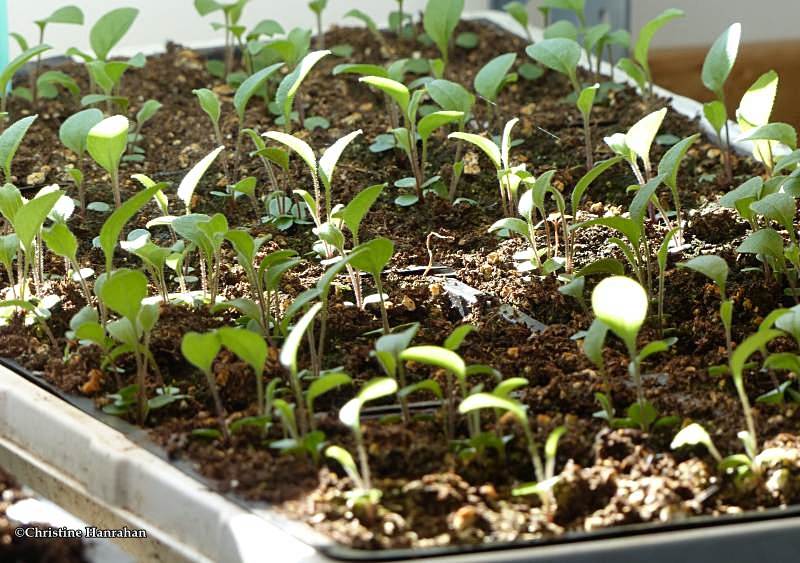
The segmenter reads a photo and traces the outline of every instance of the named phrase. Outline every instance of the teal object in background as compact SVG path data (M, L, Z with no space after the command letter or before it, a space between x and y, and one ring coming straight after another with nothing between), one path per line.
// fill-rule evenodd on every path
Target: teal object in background
M9 44L8 37L9 39L8 21L7 0L0 0L0 68L4 68L9 62Z

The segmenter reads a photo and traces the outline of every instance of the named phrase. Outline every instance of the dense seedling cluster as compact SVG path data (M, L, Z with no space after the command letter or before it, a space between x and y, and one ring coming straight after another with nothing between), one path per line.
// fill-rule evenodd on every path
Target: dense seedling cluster
M47 339L52 362L64 367L90 361L94 379L79 388L100 398L104 411L147 426L193 411L185 439L230 453L241 448L307 473L333 471L349 480L336 483L351 520L386 530L405 525L388 514L429 484L392 473L398 445L454 476L485 475L479 487L438 491L443 502L456 495L522 503L547 533L564 522L565 489L584 477L568 459L595 438L601 452L610 433L656 448L668 436L677 457L708 452L705 469L717 487L791 500L797 450L764 437L762 408L800 401L800 247L795 222L800 191L800 152L793 127L770 120L779 76L766 72L744 95L730 123L725 85L738 56L741 25L733 24L714 43L703 65L702 82L715 97L702 111L721 148L718 206L738 225L735 246L717 256L696 240L702 214L681 202L703 137L676 127L673 112L657 95L648 58L653 35L684 12L668 9L631 37L605 24L587 26L583 0L546 0L537 4L548 23L541 37L531 32L524 4L512 1L504 8L526 34L527 48L486 57L467 79L453 54L476 48L480 35L460 29L464 0L429 0L420 19L399 0L386 32L361 9L346 16L365 25L375 50L325 44L326 0L308 1L317 38L306 28L286 30L275 20L249 21L247 1L194 0L194 9L225 37L222 60L208 60L205 84L182 85L203 131L181 154L181 171L157 170L159 139L148 138L146 125L173 118L158 101L130 89L125 78L149 64L142 54L121 61L112 52L138 18L136 8L117 8L97 18L90 31L91 53L70 49L89 81L41 65L47 26L85 23L82 10L69 5L38 21L37 45L14 33L22 53L1 71L0 216L1 321ZM741 406L740 452L697 411L683 411L681 401L665 401L662 380L673 381L668 358L693 347L693 331L673 315L692 299L709 302L720 333L706 336L720 365L691 366L695 375L714 379L713 392ZM487 277L508 258L494 292L515 305L557 301L562 328L498 345L491 333L512 314L471 294L465 320L440 308L444 281L435 276L433 240L451 242L441 254L461 278ZM14 161L43 104L57 97L72 97L57 133L69 165L62 185L26 190ZM538 85L545 75L562 89L558 112L578 133L578 157L559 161L539 148L563 141L537 124L537 104L508 116L506 100ZM571 380L569 392L550 383L554 372L525 359L547 338L567 331L583 354L557 352ZM451 223L439 228L439 216L455 217L481 238L476 254L491 246L492 259L477 272L451 256L463 243ZM332 97L358 99L346 121L334 123L324 115ZM616 96L637 96L626 117L610 129L596 118L619 107ZM613 47L631 51L614 65L631 79L628 87L602 75ZM776 310L761 310L744 293L758 282L775 295ZM745 177L736 142L749 146L757 174ZM412 290L421 290L437 305L418 311ZM483 536L470 536L452 522L453 541L479 542ZM398 58L393 41L414 45L409 58ZM577 25L552 18L555 10L572 12ZM428 250L424 273L407 266ZM675 295L673 281L682 280L694 295ZM521 300L501 287L524 282ZM50 322L66 302L71 317ZM166 354L164 340L176 341L178 353ZM415 432L433 439L415 444ZM543 288L557 288L537 302Z

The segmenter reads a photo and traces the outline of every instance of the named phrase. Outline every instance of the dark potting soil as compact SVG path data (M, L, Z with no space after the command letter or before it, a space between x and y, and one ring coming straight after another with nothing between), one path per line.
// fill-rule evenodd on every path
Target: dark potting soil
M232 322L233 317L201 307L164 305L150 345L160 373L149 375L150 394L165 381L190 397L151 414L146 425L171 456L189 459L223 491L232 491L247 499L265 500L349 546L376 549L513 541L642 522L667 522L695 515L719 515L800 502L800 445L795 434L800 417L796 404L755 404L754 417L765 447L781 445L798 456L780 487L766 480L741 489L716 470L714 461L702 448L672 452L668 446L676 429L613 430L596 417L594 393L605 390L604 381L571 337L589 326L590 317L578 302L559 293L557 279L518 272L513 255L525 249L522 241L497 239L487 228L501 216L495 173L483 155L467 149L467 168L457 194L476 202L453 205L434 197L412 208L396 207L394 181L409 175L408 163L399 152L369 153L367 146L389 127L382 99L348 75L331 76L332 66L344 62L386 62L419 51L423 57L435 57L433 49L389 36L383 46L363 29L335 29L326 36L328 46L346 42L354 48L350 59L327 57L310 74L300 93L307 114L327 117L331 128L296 132L318 150L359 127L364 133L345 151L334 178L334 202L346 202L367 185L390 183L362 225L362 241L382 235L394 240L397 249L385 284L391 325L420 322L415 342L441 344L454 328L467 321L478 328L458 350L469 364L489 364L507 377L524 376L531 382L521 393L541 443L558 424L568 427L559 447L557 467L565 470L555 490L555 506L545 511L536 497L512 497L512 486L534 479L520 430L509 418L483 418L483 427L513 436L503 457L492 451L476 457L461 457L446 443L440 412L427 413L407 425L371 419L364 422L374 484L384 492L378 510L369 513L346 503L351 484L336 463L280 454L268 445L283 436L277 423L267 432L250 427L234 434L230 443L193 437L193 430L216 427L211 398L201 376L182 359L179 342L186 331L206 331ZM740 452L741 409L729 378L710 375L707 367L725 362L718 290L703 277L675 267L675 263L700 253L717 253L733 267L727 290L734 303L734 342L740 342L775 307L790 305L779 284L745 268L756 263L734 252L748 226L712 203L725 191L719 149L702 139L689 152L679 176L680 195L690 212L684 251L671 256L666 274L665 335L679 338L671 349L646 361L646 395L663 414L703 423L722 453ZM176 185L187 169L215 147L211 127L191 91L211 87L223 98L223 132L232 146L237 129L230 87L209 77L201 55L171 44L164 53L124 77L133 112L150 97L165 105L144 129L146 161L125 166L124 179L141 172ZM480 101L468 130L479 133L519 116L512 159L537 175L556 168L555 184L567 194L585 171L580 115L565 99L571 89L565 78L549 71L536 81L521 80L503 90L493 116ZM65 391L94 397L100 408L119 387L133 382L133 361L123 356L117 361L118 373L102 368L103 356L95 346L79 347L64 337L70 319L84 303L76 284L63 280L64 263L48 255L44 292L63 296L49 323L57 343L17 318L0 330L0 353L40 372ZM336 412L364 381L383 373L371 353L375 338L364 333L381 327L378 309L359 310L344 304L350 297L345 286L332 297L325 367L343 366L355 383L320 398L317 405L328 441L352 449L352 435L336 421ZM66 96L43 104L13 166L17 185L38 187L55 181L69 187L65 171L76 161L57 141L58 125L80 107ZM264 224L248 202L231 204L208 193L228 183L218 162L195 193L195 212L225 212L230 225L271 237L262 254L282 247L308 254L314 239L308 227L282 232ZM523 40L483 23L463 22L460 30L477 32L480 42L475 50L456 48L446 76L469 86L480 66L501 53L517 52L517 65L526 61ZM596 161L612 156L601 138L626 129L668 100L643 100L630 87L611 92L592 114ZM213 369L230 422L256 413L253 372L234 356L222 351ZM401 269L429 262L426 239L433 230L444 238L431 238L432 260L455 270L457 278L485 293L465 318L454 308L440 278L400 275ZM580 218L624 211L631 197L624 189L635 180L621 164L603 175L585 195ZM635 400L623 346L612 338L604 352L613 400L619 410ZM102 271L102 254L90 244L106 216L91 212L70 224L80 240L80 265ZM323 269L311 258L285 275L281 289L282 306L315 282ZM578 267L613 253L606 244L608 232L599 228L582 232L577 247ZM249 288L230 248L225 250L220 293L229 298L249 295ZM449 179L455 147L440 131L431 144L429 172ZM511 304L549 326L539 334L507 321L498 310L499 303ZM112 201L107 177L87 163L88 201ZM699 125L670 110L661 132L683 138L697 131ZM247 125L262 131L277 128L261 102L255 99L247 113ZM774 388L774 373L753 371L745 381L751 398ZM256 176L260 190L268 190L267 175L257 160L244 156L235 174ZM734 156L735 184L762 171L753 161ZM308 187L308 171L293 157L287 187ZM411 364L411 381L432 377L444 383L443 372ZM285 377L272 347L266 373L269 378ZM157 212L148 206L128 227L141 229ZM641 344L662 337L655 320L640 335ZM12 117L35 113L27 103L15 100L10 107ZM62 69L86 84L82 67L68 63ZM666 231L651 224L649 235L656 247ZM138 267L138 262L119 250L116 263ZM124 181L125 196L140 188L133 180ZM167 192L174 210L179 208L173 188ZM657 145L653 162L667 149Z

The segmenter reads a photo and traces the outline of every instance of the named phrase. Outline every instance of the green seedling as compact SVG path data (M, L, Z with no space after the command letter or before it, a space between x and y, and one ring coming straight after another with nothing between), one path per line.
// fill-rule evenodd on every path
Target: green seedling
M28 130L39 115L33 115L18 120L6 129L0 135L0 165L3 169L4 179L9 184L12 180L12 166L13 160Z
M433 101L444 111L461 112L462 116L457 123L458 132L465 132L466 124L471 117L476 97L458 83L448 81L437 78L426 85L426 90ZM448 192L449 202L455 202L458 185L464 169L463 152L464 146L463 142L458 140L453 166L453 172Z
M510 72L516 60L516 53L508 53L494 58L481 68L476 75L473 84L475 91L487 102L491 116L497 115L496 110L497 100L501 91L509 84L516 82L518 77L516 73ZM495 121L490 117L490 122Z
M637 85L643 94L649 98L653 97L653 81L649 63L649 51L652 40L656 33L665 25L675 19L684 17L685 13L681 10L675 9L667 9L644 25L641 29L633 51L633 59L623 58L618 62L617 67L628 75Z
M80 111L66 119L62 124L59 130L59 136L62 144L75 154L77 163L75 167L67 170L73 182L78 189L80 208L84 215L86 210L86 200L84 186L84 155L87 149L89 131L103 120L103 115L101 111L93 108Z
M630 166L639 185L644 185L651 179L652 169L650 154L652 145L667 113L667 109L665 108L649 114L632 126L626 134L618 133L604 139L606 143L618 156L623 157ZM639 167L639 159L643 165L643 169Z
M468 395L467 381L468 371L465 363L458 353L444 347L429 345L411 347L401 351L399 357L401 361L412 361L439 368L444 369L446 373L445 396L445 434L448 442L455 437L455 400L454 387L452 379L454 375L458 381L462 399ZM476 418L471 417L469 423L471 436L475 436L479 431Z
M339 411L339 420L353 432L359 462L361 479L356 481L357 487L360 481L358 498L372 501L379 497L372 489L372 484L367 451L364 441L360 418L363 406L368 402L389 396L397 392L397 382L391 378L376 378L366 383L359 392L357 396L346 403ZM354 464L350 464L351 469Z
M643 430L648 430L650 426L658 418L654 406L646 401L641 376L641 362L651 355L665 351L673 341L658 341L652 342L639 351L637 344L638 335L647 315L648 305L647 294L639 283L622 276L614 276L605 279L598 284L592 293L592 307L596 317L621 339L626 346L630 361L628 370L636 388L637 402L628 411L628 417Z
M225 411L220 398L213 370L213 363L221 348L220 336L215 332L205 333L189 332L183 336L181 343L181 352L188 361L205 375L214 403L221 433L225 441L229 441L230 437L226 419Z
M211 23L213 29L224 31L225 45L224 68L224 77L232 72L234 61L234 40L236 36L241 34L244 30L239 24L243 10L249 0L238 0L222 3L215 0L194 0L194 6L199 15L203 17L216 12L222 12L224 23Z
M309 9L314 13L317 27L317 44L319 49L325 49L325 39L323 31L322 15L327 6L327 0L313 0L308 3Z
M500 199L502 204L505 217L513 217L517 203L516 190L518 183L514 186L514 178L518 178L513 172L510 160L510 150L512 142L511 131L519 120L515 118L506 123L499 145L491 140L476 134L457 132L451 133L448 138L464 141L478 147L490 160L496 169L499 185Z
M381 279L382 274L394 254L394 245L391 240L380 237L364 243L354 249L354 255L350 262L355 269L369 273L374 281L380 307L384 334L389 334L391 329L389 322L384 299L383 287Z
M142 130L145 124L154 118L163 105L155 99L150 99L144 102L137 113L135 119L135 124L128 140L127 154L122 159L127 162L143 162L145 159L145 150L140 144L145 140L142 134Z
M658 278L658 313L659 329L662 336L664 331L664 310L665 288L665 280L669 251L674 239L678 235L679 228L675 227L666 234L657 252Z
M411 165L416 195L416 200L406 203L406 205L424 201L424 187L427 187L426 174L428 143L431 136L436 130L446 125L458 122L464 118L463 112L457 111L435 111L417 119L420 104L424 94L424 90L417 90L412 94L408 87L397 81L379 76L367 76L358 80L383 92L395 101L403 118L403 126L393 129L396 146L400 147L406 154ZM420 153L417 147L417 136L421 139L422 149Z
M736 115L738 123L745 136L752 131L765 126L769 124L778 87L779 77L775 71L769 71L758 78L742 97ZM777 141L767 140L754 140L752 147L753 155L758 161L763 163L770 175L774 164L774 151Z
M105 327L109 335L120 344L118 348L111 352L112 357L124 352L133 354L136 364L137 406L137 417L139 424L143 424L147 416L148 403L146 393L146 381L149 363L154 363L149 347L150 335L158 320L160 307L156 304L144 304L143 300L147 297L147 278L139 271L122 268L107 276L97 294L106 308L118 314L121 318L107 323Z
M366 77L369 76L377 76L381 78L387 78L403 84L410 63L409 59L400 59L390 63L384 67L374 64L357 63L336 65L331 73L335 76L342 74L353 74ZM388 114L391 128L394 129L400 126L399 108L387 91L383 91L383 98ZM393 134L378 135L378 139L386 138L387 142L388 148L381 150L388 150L396 146ZM445 110L454 108L443 107Z
M282 115L283 123L286 134L291 133L292 129L292 112L295 105L295 99L304 80L316 64L323 58L331 53L329 50L319 50L307 54L297 65L292 72L286 75L281 82L276 92L275 103L280 110ZM305 121L305 107L302 101L298 101L296 108L301 124Z
M376 340L374 354L387 376L396 380L401 388L398 393L404 425L411 421L407 397L409 392L403 393L407 388L405 364L400 360L400 354L409 347L419 328L419 323L413 323L404 330L392 333L385 334Z
M307 310L294 326L284 342L279 357L281 365L289 372L290 385L295 398L295 402L299 417L299 436L304 436L310 428L309 413L306 412L303 392L298 369L297 357L302 339L308 331L308 340L311 345L312 364L317 364L313 332L313 324L316 317L323 305L322 303L316 303Z
M325 453L326 457L333 459L340 464L354 485L354 489L346 494L348 501L348 506L352 508L363 506L369 511L380 502L382 491L371 487L368 480L369 474L364 477L363 469L360 473L357 466L351 454L346 450L339 446L333 445L326 448Z
M459 406L459 413L467 414L484 409L500 410L509 413L521 427L525 436L528 451L534 470L535 479L539 483L543 483L547 480L545 467L540 454L538 445L532 430L525 406L515 400L490 393L473 393L464 399Z
M294 192L302 197L318 229L326 222L331 222L332 216L332 183L334 171L339 160L345 149L362 131L357 130L341 138L328 148L318 160L314 151L306 142L292 135L276 131L271 131L264 133L264 137L277 141L296 153L304 162L308 168L312 178L314 194L313 196L304 190L295 190ZM324 187L324 202L322 201L323 195L320 184ZM327 258L332 256L329 252Z
M676 215L676 221L678 230L677 237L678 244L682 244L684 239L683 234L683 224L682 209L678 184L678 176L684 159L688 151L700 137L699 133L683 139L669 148L660 161L658 167L658 174L664 176L663 182L668 186L672 194Z
M373 36L379 43L384 44L385 42L384 38L378 27L377 23L366 13L358 9L353 9L344 14L343 18L352 18L361 21L367 28Z
M82 11L79 7L73 5L69 5L57 9L47 17L34 22L39 30L38 41L38 45L44 45L45 33L47 26L53 24L80 25L84 25L84 15ZM33 99L34 103L39 99L39 79L41 75L41 52L36 57L36 64L33 72L31 75L31 81L33 92Z
M530 30L528 12L526 6L522 3L518 1L512 1L504 5L503 8L522 28L529 42L533 41Z
M449 60L449 55L455 30L460 20L464 5L464 0L428 0L423 16L423 24L424 30L437 47L446 69Z
M202 291L212 304L216 302L219 291L219 282L220 270L223 259L221 252L222 244L229 229L226 217L220 213L210 216L203 214L192 213L177 217L171 222L171 226L178 235L193 244L198 250L201 260L201 271Z
M129 129L129 121L125 116L117 115L105 119L91 128L87 136L86 147L90 155L96 163L109 173L111 177L115 206L118 210L122 204L119 177L119 166L126 149Z
M86 300L86 304L90 306L92 295L88 285L81 272L81 268L77 260L78 241L74 234L73 234L64 222L57 222L49 228L42 230L41 237L50 250L55 254L65 259L73 270L78 279Z
M732 324L733 302L727 295L726 291L726 287L729 270L727 263L724 259L713 255L708 255L704 256L699 256L679 265L679 267L691 269L704 275L713 281L719 290L721 299L719 311L721 321L722 321L725 333L727 356L730 360L733 351L732 334Z
M51 212L63 194L60 190L51 191L29 201L25 201L18 189L11 184L5 184L0 190L0 213L11 226L22 253L21 268L18 269L18 281L19 290L17 296L20 301L26 301L26 290L28 283L28 277L38 262L37 257L37 243L43 226Z
M137 409L138 397L138 385L134 384L125 387L121 389L116 393L109 394L108 397L112 402L103 407L103 412L116 416L124 416ZM149 413L155 410L161 409L171 404L181 400L188 399L190 395L180 394L180 389L176 387L167 386L157 388L155 396L147 400L146 412Z
M211 121L215 140L217 146L224 146L224 139L219 125L221 114L221 104L218 97L213 91L206 88L192 90L192 92L197 96L199 104ZM228 165L227 160L224 161L225 171L225 176L229 177Z
M8 115L7 110L8 96L11 90L10 86L15 75L26 64L34 58L51 49L50 45L39 45L23 51L23 52L5 66L0 73L0 132L4 129L6 120Z
M729 124L725 92L725 84L735 64L738 54L742 30L740 23L734 23L723 32L716 40L706 56L702 71L702 79L704 86L714 94L717 99L704 105L704 114L717 134L724 151L725 159L725 176L728 183L732 181L732 173L730 135ZM722 133L723 128L725 132L724 139Z

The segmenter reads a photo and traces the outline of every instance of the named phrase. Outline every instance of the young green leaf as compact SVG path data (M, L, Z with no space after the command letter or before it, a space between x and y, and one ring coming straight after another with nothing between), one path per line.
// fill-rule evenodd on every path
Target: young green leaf
M267 346L262 336L246 329L240 329L229 327L223 327L217 330L221 344L236 355L240 359L249 365L254 371L257 377L261 377L263 374L268 352Z
M795 199L787 193L777 192L768 195L750 204L751 210L766 218L778 222L785 229L789 230L793 229L793 223L797 208Z
M475 102L475 96L472 94L461 85L457 83L441 79L437 79L427 83L426 88L432 100L444 110L449 111L458 111L464 114L463 121L470 114Z
M281 364L293 374L297 374L297 356L301 342L307 330L322 307L323 303L317 303L308 310L294 326L282 346L279 358Z
M459 405L458 411L462 414L467 414L474 411L484 409L499 409L511 413L523 427L527 427L528 423L528 418L524 407L519 403L510 399L498 396L488 393L473 393L464 399Z
M346 450L339 446L333 445L327 447L325 451L326 456L338 462L346 472L351 481L358 486L362 486L362 481L355 462L351 454Z
M121 232L127 222L145 205L154 197L155 193L163 188L165 184L157 184L139 192L127 200L117 209L110 215L101 228L99 236L99 242L105 256L106 272L111 272L113 263L113 255Z
M11 182L11 169L12 163L18 149L21 144L24 137L33 122L37 119L38 115L33 115L21 119L17 121L0 134L0 161L4 174L5 182Z
M523 29L529 40L531 39L529 27L529 20L527 8L520 2L515 0L504 5L503 8Z
M120 160L126 149L129 129L129 121L125 116L117 115L105 119L96 125L89 131L87 139L87 150L95 161L110 174L115 174L119 166Z
M439 111L430 113L421 118L417 126L417 131L423 142L426 142L434 131L442 126L462 120L465 115L459 111Z
M225 147L220 145L196 164L192 168L183 178L180 183L177 192L178 197L184 204L186 212L189 213L191 208L192 199L197 186L208 169Z
M240 125L244 122L245 111L250 99L278 69L282 67L284 63L277 63L260 70L247 78L237 89L234 95L233 104L238 116Z
M374 87L384 92L395 100L404 115L408 114L411 95L407 87L401 83L392 79L379 76L367 76L359 79L359 81Z
M630 350L635 350L637 336L646 317L648 306L648 297L641 285L635 281L623 276L613 276L605 279L598 284L592 294L592 307L596 316L622 339Z
M188 332L183 337L181 343L181 351L184 357L193 365L205 374L211 374L213 363L221 347L220 339L216 332L201 333L193 332Z
M794 127L785 123L770 123L758 127L749 131L737 139L739 141L775 141L781 143L792 150L797 149L797 133Z
M575 215L579 208L581 199L586 191L594 181L610 168L621 161L623 157L617 156L610 159L596 163L594 167L585 174L578 182L573 190L571 197L571 202L572 214Z
M690 269L700 273L711 279L720 289L720 292L724 300L725 296L726 285L729 269L726 261L718 256L714 255L706 255L696 257L686 262L678 264L678 266Z
M100 289L99 297L108 308L134 323L142 305L142 301L147 295L147 278L141 271L122 268L115 271L106 278Z
M577 78L577 67L581 57L581 48L579 44L571 39L561 38L554 38L552 39L545 39L527 47L526 52L528 56L545 66L569 77L571 83L576 91L580 90Z
M670 444L671 449L675 450L685 446L689 446L704 445L712 455L718 462L722 461L722 456L716 448L708 432L698 423L691 423L678 432Z
M357 137L362 134L362 130L358 129L339 139L332 145L328 148L320 158L318 164L320 179L327 190L330 190L334 171L337 164L345 148Z
M16 211L10 221L19 241L20 246L24 249L25 253L32 257L33 246L33 241L52 209L63 194L61 190L56 190L45 195L31 199Z
M706 88L715 93L719 100L724 99L724 86L735 64L737 58L742 28L740 23L734 23L719 36L710 49L705 59L702 70L702 81Z
M469 324L464 324L457 327L447 338L444 343L445 348L453 351L457 350L469 334L477 330L476 326Z
M58 222L48 229L42 230L42 238L52 252L57 255L66 258L71 262L75 262L78 246L77 239L64 222Z
M51 49L52 47L48 45L39 45L24 51L4 67L0 73L0 91L4 100L10 84L15 74L29 61L34 58Z
M449 45L464 8L464 0L428 0L423 16L423 26L426 34L431 38L438 48L446 65L449 60Z
M367 272L376 278L380 278L382 272L389 262L394 252L394 243L386 238L380 237L371 240L358 246L356 250L362 250L352 257L350 262L356 269Z
M278 142L286 146L298 154L307 165L313 174L316 175L318 171L318 166L316 156L312 148L304 141L292 135L276 131L270 131L263 134L263 136Z
M588 122L595 101L596 95L600 87L599 83L585 88L580 92L577 101L577 106L584 120Z
M775 259L779 259L783 258L784 242L780 234L773 229L769 228L765 228L757 231L748 236L737 248L737 253L759 254L763 254Z
M491 102L496 101L498 94L505 84L509 72L516 60L516 53L508 53L494 58L481 68L476 75L474 81L474 87L476 92L481 96Z
M417 346L408 348L402 351L399 356L402 361L413 361L449 370L460 379L466 378L466 366L462 358L455 352L446 348L432 345L426 345L424 346Z
M41 29L45 27L49 24L59 24L82 25L84 24L84 15L82 11L79 7L72 5L57 8L51 15L46 18L38 20L34 22Z
M361 221L362 221L387 184L384 183L371 186L361 191L342 209L334 217L341 218L348 229L353 234L355 242L357 241Z
M320 376L320 377L312 382L306 393L306 401L308 412L313 414L314 410L313 406L316 398L343 385L350 384L352 380L350 376L341 372L335 372Z
M677 9L667 9L644 25L641 30L634 49L634 58L639 65L644 69L649 79L651 75L649 64L649 51L652 40L654 36L664 25L677 18L684 17L685 13L681 10Z
M644 117L631 127L625 137L625 144L644 162L646 170L650 170L650 152L652 144L660 128L667 113L667 108L663 108Z
M90 44L97 58L103 61L107 60L110 52L119 42L128 31L139 14L139 10L134 8L118 8L103 15L93 26L90 33Z
M491 140L481 136L470 133L454 132L449 134L448 138L461 140L474 145L483 151L491 161L497 170L500 170L503 166L500 148Z
M292 72L284 77L279 86L276 95L276 101L281 110L287 126L291 123L291 112L295 96L307 75L318 61L331 53L329 50L321 50L312 52L305 56L302 60Z
M664 155L659 162L658 170L658 174L664 176L664 183L673 190L677 190L677 178L681 164L686 154L693 144L700 138L700 134L697 133L680 141L672 146Z
M197 97L200 105L203 110L209 117L213 123L218 123L221 115L221 105L218 96L213 91L206 88L202 88L193 90L192 91Z
M103 115L101 111L95 108L91 108L77 112L65 120L60 127L59 132L59 136L62 143L73 152L80 157L85 153L87 145L87 137L89 132L92 128L103 120Z

